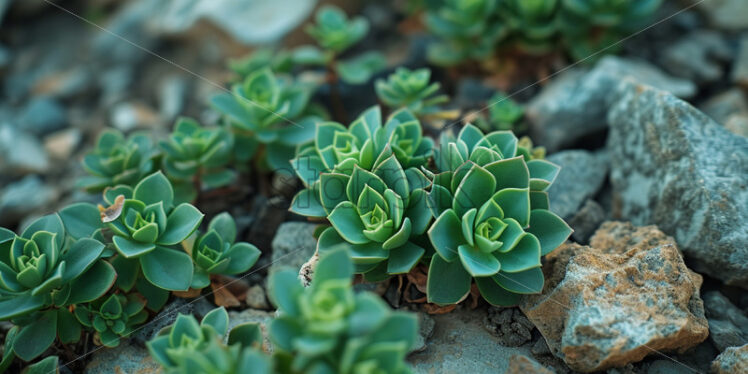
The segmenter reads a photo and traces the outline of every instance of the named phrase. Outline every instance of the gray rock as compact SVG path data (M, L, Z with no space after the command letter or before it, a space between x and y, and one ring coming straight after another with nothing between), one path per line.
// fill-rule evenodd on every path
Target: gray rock
M159 32L172 33L182 33L193 27L196 22L203 19L209 21L226 32L239 42L246 44L259 44L277 41L309 16L317 1L305 0L281 0L267 1L245 0L216 0L208 2L196 0L178 0L164 3L163 7L153 21L153 26L158 28Z
M170 121L174 119L182 112L187 90L187 81L182 75L172 75L165 78L160 84L158 88L159 104L159 111L162 118Z
M82 139L82 135L80 130L76 128L69 128L51 134L44 139L44 147L48 154L55 159L68 161L70 157L79 145Z
M1 44L0 45L0 69L2 69L6 67L11 60L11 54L10 50ZM1 8L3 6L1 5L0 5Z
M690 105L668 93L627 81L622 83L617 90L618 101L611 109L608 117L611 128L608 143L611 160L611 179L614 191L615 207L614 216L629 220L637 225L656 224L665 233L674 237L683 253L692 260L694 269L722 280L728 284L748 287L748 208L748 143L748 139L732 134Z
M731 346L740 346L748 343L748 318L745 313L731 303L727 298L717 291L711 291L704 294L703 300L705 305L706 315L709 323L710 337L716 348L721 352Z
M0 226L8 226L15 223L34 212L38 212L45 213L53 210L52 203L58 198L58 193L53 187L46 185L37 175L29 175L18 181L10 184L0 191Z
M723 353L718 356L712 364L710 373L715 374L743 374L748 372L748 344L738 347L731 347L727 349Z
M568 150L548 155L547 160L562 167L560 172L548 191L551 210L565 219L571 218L586 200L595 196L604 182L607 175L609 161L607 155L603 152L594 153L582 150Z
M156 114L151 108L144 104L139 102L123 102L115 105L110 114L110 123L116 128L124 132L128 132L134 129L139 128L152 126L156 124L158 120L158 116Z
M748 34L746 34L741 37L738 55L734 61L732 73L731 77L733 82L742 86L745 88L748 88Z
M531 340L534 326L522 313L518 308L504 308L490 306L485 321L485 327L490 331L498 336L500 341L503 346L514 347L520 346Z
M427 347L426 343L432 336L434 331L435 323L434 319L429 315L420 311L418 314L419 322L419 332L416 341L414 351L419 352L425 350Z
M264 288L259 285L254 285L247 290L245 301L248 306L253 309L258 309L265 310L270 308L266 298L266 294Z
M526 355L530 354L528 347L505 347L501 345L499 339L483 327L483 319L486 314L485 309L470 310L458 309L450 313L432 316L435 322L433 337L427 341L427 346L424 351L411 354L408 358L414 373L422 374L433 373L455 373L488 374L502 373L509 368L509 360L514 354Z
M18 119L18 126L23 129L38 136L42 136L61 129L65 127L66 123L66 113L64 108L55 100L49 97L34 97L21 112Z
M149 55L147 51L152 51L158 42L157 35L152 25L147 24L153 15L161 12L164 4L161 0L139 0L124 4L104 27L111 32L98 33L92 44L94 54L98 60L114 63L133 65Z
M37 138L23 131L17 129L12 126L0 124L0 172L13 174L38 173L45 173L49 168L49 159L43 147L37 139Z
M735 134L748 137L748 96L738 87L733 88L709 99L699 107L701 110L717 122Z
M467 78L463 79L460 79L457 88L457 92L453 100L456 106L460 108L476 108L487 102L495 93L495 89L484 85L480 80L473 78Z
M734 31L748 29L748 17L746 17L748 10L748 4L743 0L710 0L706 1L694 0L689 0L689 2L697 5L697 9L701 10L705 14L712 25L723 30Z
M587 244L590 238L594 233L606 219L606 214L601 205L594 200L588 199L578 212L572 216L572 218L567 221L574 231L572 234L572 238L579 243L583 244Z
M606 56L592 69L571 69L558 76L547 85L540 94L529 103L526 109L526 117L530 123L532 138L552 152L571 144L578 139L606 128L606 114L611 102L613 90L623 77L629 77L673 93L677 96L687 98L696 94L696 87L692 82L668 76L647 62L611 56Z
M125 96L134 80L134 70L131 66L122 64L122 65L107 70L100 74L98 80L100 88L102 92L100 103L103 107L108 107L114 104Z
M272 242L272 264L269 270L270 273L284 268L291 268L298 272L303 264L310 259L316 250L317 240L312 236L317 225L312 223L298 222L287 222L280 225Z
M675 76L685 78L703 84L716 82L723 77L726 64L730 62L733 56L731 48L720 32L712 30L699 30L684 36L662 52L661 64L667 71Z
M152 359L148 351L145 347L130 343L125 342L118 347L110 349L103 347L97 347L95 352L91 355L91 360L86 366L84 370L84 374L106 374L115 373L138 374L148 374L161 372L161 368L159 364Z
M647 369L647 374L678 374L682 373L685 368L680 364L676 362L669 360L657 360L652 362Z

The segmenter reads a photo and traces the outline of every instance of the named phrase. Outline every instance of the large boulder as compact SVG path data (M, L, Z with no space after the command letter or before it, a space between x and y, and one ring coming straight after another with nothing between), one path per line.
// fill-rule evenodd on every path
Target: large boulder
M656 224L663 232L673 236L687 257L693 261L694 270L708 274L732 285L748 287L748 188L748 139L731 133L692 106L669 93L627 80L621 83L616 92L618 98L608 114L610 129L608 144L611 162L611 180L614 192L614 217L632 221L636 225Z
M552 80L537 97L528 104L526 111L534 140L552 152L572 144L578 139L606 128L606 114L611 102L611 95L619 82L626 76L671 92L680 97L689 98L696 94L696 87L691 81L670 77L645 61L611 56L607 56L599 61L592 70L580 68L570 69Z
M613 237L629 237L628 242L640 243L628 248L596 248L567 243L546 257L548 261L543 269L547 279L542 294L527 296L519 307L541 332L551 351L573 369L582 372L592 372L636 362L657 351L684 351L707 339L708 327L699 293L702 277L688 269L676 247L666 242L651 241L646 238L635 238L636 231L627 230L628 225L621 223L604 224L592 239L592 243L609 241ZM611 238L603 239L606 234Z

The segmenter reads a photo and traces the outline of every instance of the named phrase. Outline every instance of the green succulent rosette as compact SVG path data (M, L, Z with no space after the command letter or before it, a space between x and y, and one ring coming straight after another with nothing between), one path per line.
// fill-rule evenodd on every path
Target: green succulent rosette
M150 139L146 134L137 133L126 139L118 130L111 129L103 132L99 137L95 149L84 156L82 164L84 168L90 175L80 179L78 185L90 192L101 192L104 188L118 185L134 185L143 177L153 171L154 165L153 159L154 153L154 148Z
M541 265L541 256L551 252L568 238L572 231L564 221L549 210L548 189L558 173L558 166L544 160L527 160L517 152L518 139L510 132L497 131L484 136L475 126L466 125L456 138L449 140L444 137L436 161L441 173L432 175L433 181L429 195L430 207L437 218L427 233L436 253L431 260L427 284L429 301L439 304L456 304L468 295L473 279L485 300L494 305L515 305L520 294L540 293L544 280Z
M488 114L487 118L479 117L475 120L475 125L483 131L488 132L500 130L511 130L515 132L519 132L526 129L520 123L524 115L524 107L502 93L495 93L486 104L488 105Z
M278 308L278 316L269 325L268 331L275 348L274 356L280 373L409 373L410 369L405 362L405 356L413 349L418 328L417 320L413 314L391 310L378 296L368 292L354 293L351 283L354 268L345 250L335 250L322 255L317 265L311 285L306 289L300 284L295 272L289 270L272 273L269 282L270 299Z
M313 37L322 48L331 50L336 53L340 53L347 49L362 39L367 33L369 29L369 23L364 17L356 17L349 20L345 13L335 6L325 5L319 9L315 15L316 24L308 25L305 30L308 34Z
M166 373L193 374L239 374L246 373L269 374L274 372L272 361L261 352L262 340L262 333L258 324L250 323L240 324L228 331L229 321L228 314L224 308L218 308L208 312L199 324L193 315L179 314L174 324L165 328L152 340L146 343L150 354L163 368ZM228 333L227 344L224 344L224 336Z
M560 0L561 5L559 26L563 35L567 48L573 57L579 60L594 58L594 55L604 49L610 52L611 49L616 49L620 40L628 35L641 29L645 26L662 3L662 0L633 0L629 1L609 0Z
M288 168L288 162L293 156L296 146L312 139L315 133L316 123L320 118L308 113L308 106L311 93L311 87L297 83L287 76L276 76L268 67L249 74L243 83L233 85L231 94L218 94L211 99L211 103L229 122L235 132L235 158L240 161L248 161L254 156L258 143L266 145L264 155L269 166L274 170Z
M406 108L416 115L426 115L435 113L439 111L438 105L448 101L448 96L444 95L435 95L441 86L438 82L430 83L431 72L427 68L412 70L402 67L399 68L385 80L381 79L376 81L375 86L376 92L379 99L388 106L394 108Z
M428 2L424 18L424 22L428 30L439 38L437 42L430 44L426 54L430 61L439 65L453 65L468 60L484 60L493 54L496 43L504 38L509 29L498 19L497 10L498 0L437 0Z
M512 36L512 41L524 51L529 53L538 54L548 53L556 46L558 27L557 17L560 0L505 0L500 3L498 13L503 21L509 29Z
M188 247L188 251L191 255L195 265L195 273L192 280L191 288L196 289L207 287L210 283L210 274L233 275L238 274L246 271L255 264L261 253L254 245L244 242L235 243L237 233L236 224L230 214L224 212L214 217L209 224L207 232L201 235Z
M201 127L195 120L187 118L179 118L176 123L174 130L167 139L160 142L159 144L164 153L162 161L163 169L172 181L188 189L187 198L180 201L190 201L198 191L194 191L193 184L195 179L199 180L201 185L207 188L215 188L224 186L235 180L236 172L226 167L232 158L233 142L233 137L231 132L222 127Z
M113 285L116 275L111 265L100 259L105 246L97 240L88 238L74 239L67 235L63 222L56 213L38 219L29 225L20 236L0 227L0 320L9 320L20 327L13 345L13 354L27 361L39 356L58 338L63 343L77 342L80 337L81 328L66 306L92 301L104 295Z
M392 114L383 125L380 107L372 107L360 115L348 128L335 122L327 122L319 124L314 141L301 146L291 164L297 174L306 188L296 195L290 209L297 214L313 217L324 217L327 213L320 200L321 189L320 178L322 173L330 173L351 175L355 166L367 171L373 170L374 166L382 163L385 158L392 154L404 169L411 188L424 187L428 182L417 169L427 163L433 152L433 140L423 135L420 123L410 111L403 109Z
M105 299L100 299L85 305L76 305L74 312L76 319L87 328L94 331L97 338L101 344L107 347L115 347L119 345L121 338L128 338L136 327L147 320L148 314L145 309L146 301L143 297L137 294L122 295L114 294Z

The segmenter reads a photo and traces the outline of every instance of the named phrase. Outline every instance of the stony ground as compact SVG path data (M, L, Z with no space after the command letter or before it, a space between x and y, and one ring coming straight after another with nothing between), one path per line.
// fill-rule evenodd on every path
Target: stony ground
M605 57L594 64L573 67L516 97L526 105L531 137L549 150L549 160L564 167L550 192L552 208L574 227L573 241L549 255L543 267L547 279L543 294L526 297L518 308L496 308L468 301L445 315L410 301L422 296L414 285L403 289L396 281L385 284L356 286L380 293L391 305L420 313L423 347L408 358L417 373L562 373L587 372L632 373L748 373L748 129L748 11L744 0L708 0L627 42L621 57ZM258 12L235 10L221 0L209 7L171 6L156 0L115 1L101 0L62 2L71 9L164 58L156 57L41 1L0 1L0 225L13 228L72 201L98 200L74 188L75 179L83 174L78 161L105 125L125 131L144 129L163 135L178 115L189 115L211 124L219 118L205 103L229 77L225 59L250 51L245 45L277 41L297 43L300 33L291 29L308 17L313 7L303 0L275 1L283 17L251 18ZM264 196L248 185L231 205L245 238L264 251L258 267L300 266L314 253L313 224L287 213L289 193ZM115 350L100 349L85 359L85 373L144 373L158 371L142 344L179 312L201 315L212 307L209 298L189 303L179 298L167 307L155 323ZM373 21L373 45L387 45L388 59L412 66L424 66L422 36L391 35L397 20L386 5L371 3L361 8L351 7ZM435 71L458 109L476 109L494 90L497 78L462 75L454 82L448 72ZM248 276L247 306L231 311L232 322L267 321L273 313L264 293L265 270ZM345 103L351 114L375 102L372 87L351 89ZM666 2L661 19L695 0ZM504 85L509 92L534 81L521 78Z

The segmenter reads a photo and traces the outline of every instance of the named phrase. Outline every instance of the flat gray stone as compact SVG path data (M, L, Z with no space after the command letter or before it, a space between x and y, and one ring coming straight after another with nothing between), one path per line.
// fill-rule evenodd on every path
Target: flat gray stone
M586 200L595 196L604 182L607 175L609 161L607 155L603 152L594 153L583 150L569 150L555 153L547 157L547 160L562 167L560 172L548 191L551 210L564 219L569 219L575 214Z
M611 161L611 180L614 192L614 217L629 220L636 225L656 224L663 232L674 237L680 248L691 261L694 270L708 274L731 285L748 287L748 190L748 139L731 133L692 106L669 93L627 80L621 83L616 94L618 99L608 115L610 126L608 145Z
M316 249L317 242L313 235L315 229L317 224L302 222L287 222L280 225L272 242L272 248L271 265L269 269L269 273L285 268L291 268L298 272L303 264L311 258Z
M689 0L690 3L697 4L697 9L701 10L707 17L711 25L724 30L733 31L748 29L748 4L745 0L709 0L705 1L697 0Z
M717 291L711 291L704 294L703 298L710 331L710 339L717 349L721 352L727 348L733 346L740 346L748 343L748 318L743 311L734 305L723 295Z
M667 71L675 76L688 79L701 84L714 83L723 77L727 65L733 57L731 47L720 32L712 30L698 30L682 37L663 51L661 59L661 64Z
M606 116L615 88L624 77L629 77L673 93L677 96L687 98L696 94L696 87L692 82L667 75L654 66L642 60L628 59L612 56L605 56L591 70L579 68L571 69L556 77L544 88L542 92L529 103L526 109L526 117L530 124L531 134L538 144L543 145L551 152L557 151L563 147L568 146L581 137L606 129Z
M0 190L0 225L7 226L16 223L25 217L33 213L38 212L44 213L52 210L52 204L57 198L59 194L54 188L45 184L37 175L29 175L18 181L10 184Z
M408 358L414 373L422 374L439 373L491 374L502 373L509 368L509 360L514 354L527 355L531 354L529 347L505 347L501 345L499 339L488 331L482 326L484 317L486 313L485 309L469 310L459 309L450 313L433 316L435 324L432 338L428 340L424 351L411 354Z
M7 124L0 124L0 172L11 174L44 173L50 168L49 158L39 140L35 137L23 131L17 129Z

